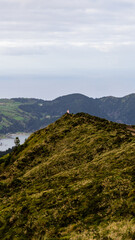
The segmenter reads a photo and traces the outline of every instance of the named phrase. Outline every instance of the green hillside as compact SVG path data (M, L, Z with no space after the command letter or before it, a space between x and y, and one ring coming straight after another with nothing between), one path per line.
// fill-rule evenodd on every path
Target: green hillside
M17 148L10 154L0 159L0 239L5 240L53 240L96 240L135 240L135 135L135 130L131 127L125 125L113 123L106 120L94 117L83 113L77 114L65 114L58 120L44 129L37 131L29 137L25 144Z
M46 126L50 123L55 121L58 117L58 116L48 116L48 113L43 109L42 108L44 101L43 100L35 99L27 99L19 98L17 99L0 99L0 134L14 133L19 132L31 132L41 128L41 127Z
M71 113L85 112L94 116L105 118L111 121L127 124L135 125L135 94L128 95L122 98L111 97L107 97L96 99L90 98L85 96L81 94L71 94L69 95L60 97L56 99L51 101L47 101L39 99L16 98L12 99L0 99L0 134L13 133L20 132L32 132L44 127L60 118L62 115L66 113L67 109L69 109Z

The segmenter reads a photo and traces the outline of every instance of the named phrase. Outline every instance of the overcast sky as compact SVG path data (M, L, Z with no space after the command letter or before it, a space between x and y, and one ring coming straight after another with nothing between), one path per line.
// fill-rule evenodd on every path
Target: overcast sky
M90 97L99 97L111 95L116 96L123 96L135 92L135 0L69 0L67 1L61 0L0 0L0 98L7 97L34 97L46 99L53 99L59 96L75 92L84 94Z

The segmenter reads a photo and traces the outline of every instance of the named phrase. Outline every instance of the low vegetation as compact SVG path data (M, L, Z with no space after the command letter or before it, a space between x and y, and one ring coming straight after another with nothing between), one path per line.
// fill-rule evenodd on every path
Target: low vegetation
M131 94L122 98L110 97L105 97L97 99L90 98L85 96L81 94L69 94L71 95L63 96L51 101L47 101L39 99L25 98L4 99L0 99L0 134L12 133L21 132L32 132L39 129L44 127L53 122L54 122L64 114L69 109L71 113L75 113L82 112L88 113L94 116L102 117L114 122L124 123L126 124L135 125L135 113L134 109L135 101L135 94Z
M31 135L25 143L17 147L9 154L0 159L0 239L5 240L29 240L95 240L135 240L135 234L135 143L134 128L130 128L125 125L113 123L106 120L91 116L83 113L77 114L65 114L58 120L44 129L38 131Z

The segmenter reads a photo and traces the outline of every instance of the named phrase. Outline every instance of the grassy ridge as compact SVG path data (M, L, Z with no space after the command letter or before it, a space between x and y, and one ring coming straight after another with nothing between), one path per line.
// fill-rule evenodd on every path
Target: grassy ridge
M90 116L84 113L73 115L66 114L60 119L46 128L38 131L30 136L28 140L11 154L0 159L0 239L6 240L9 239L48 239L46 240L57 239L79 239L103 239L122 239L135 239L135 162L134 157L135 143L135 139L130 130L124 125L113 123L106 120Z
M126 124L135 125L135 113L134 109L135 101L135 94L131 94L122 98L110 97L105 97L97 99L90 98L81 94L70 94L70 95L59 97L54 100L50 101L41 100L41 99L24 98L4 99L0 99L0 134L19 132L18 131L32 132L41 128L42 128L55 121L63 115L69 109L71 113L75 113L82 112L88 113L92 115L104 118L114 122L124 123Z

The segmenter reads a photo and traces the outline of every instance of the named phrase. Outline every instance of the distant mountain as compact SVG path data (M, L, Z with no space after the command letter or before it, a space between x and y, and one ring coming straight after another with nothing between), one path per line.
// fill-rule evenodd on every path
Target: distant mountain
M10 154L0 159L0 240L42 240L52 240L106 240L135 240L135 153L135 129L125 125L115 123L82 113L74 115L72 114L66 114L54 123L45 128L34 133L26 140L25 144L18 147Z
M121 98L111 97L105 97L97 99L90 98L81 94L72 94L60 97L56 99L51 101L47 101L39 99L14 98L12 99L0 99L0 133L9 133L7 132L13 133L19 131L23 131L30 132L44 127L58 119L60 117L69 109L71 113L85 112L98 117L105 118L111 121L133 125L135 124L135 93Z

